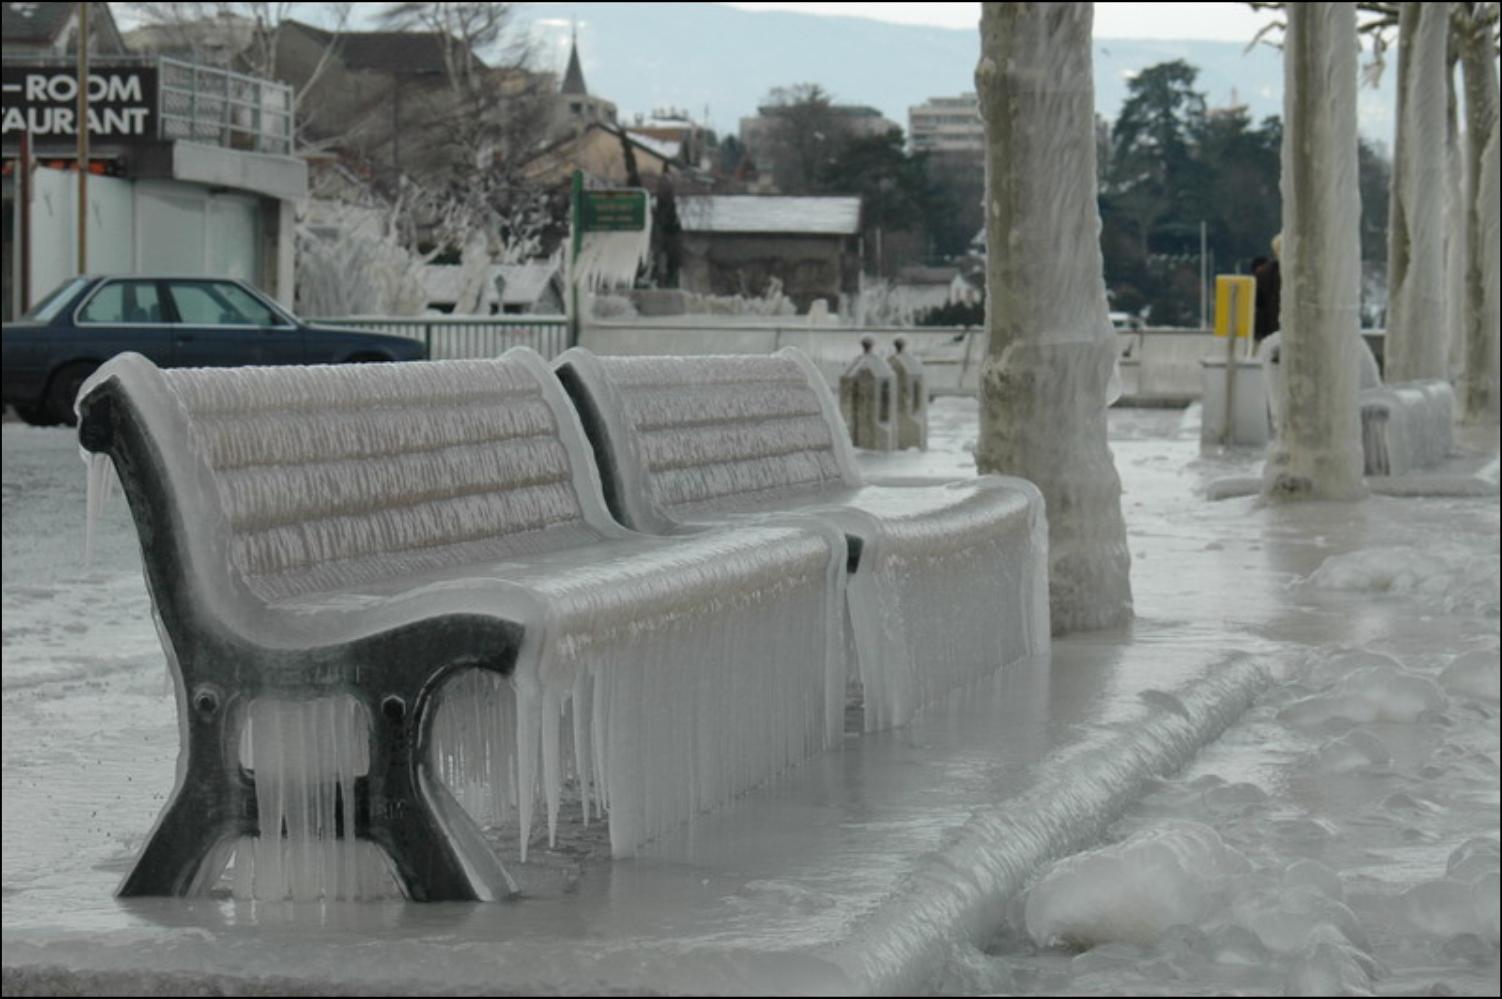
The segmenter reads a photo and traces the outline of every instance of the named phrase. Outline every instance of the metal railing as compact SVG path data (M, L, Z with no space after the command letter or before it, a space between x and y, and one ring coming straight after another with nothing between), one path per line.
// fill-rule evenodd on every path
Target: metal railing
M291 86L224 70L163 57L158 60L158 128L160 138L190 140L229 148L284 156L292 154L294 138L293 92Z
M317 324L389 333L420 340L426 345L429 358L434 360L494 357L513 347L529 346L550 361L568 348L568 323L563 316L525 316L457 317L432 316L412 318L368 317L321 318L309 321Z

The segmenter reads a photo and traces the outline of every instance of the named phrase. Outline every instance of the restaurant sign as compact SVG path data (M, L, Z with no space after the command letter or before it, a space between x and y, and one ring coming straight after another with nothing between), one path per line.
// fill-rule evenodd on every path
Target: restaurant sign
M74 139L77 133L78 77L73 69L55 66L5 64L0 70L0 133L9 145L28 131L35 144ZM91 141L135 143L156 139L157 70L155 66L101 67L88 75L88 130Z

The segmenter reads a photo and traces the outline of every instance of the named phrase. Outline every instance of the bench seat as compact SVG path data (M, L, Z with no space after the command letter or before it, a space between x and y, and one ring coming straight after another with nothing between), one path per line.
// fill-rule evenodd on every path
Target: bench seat
M554 366L579 411L604 478L607 501L619 520L646 533L677 535L792 513L815 517L845 534L849 548L848 616L867 730L902 724L919 708L1011 661L1048 651L1047 532L1041 493L1025 480L992 475L963 480L863 480L827 384L809 359L791 347L770 356L604 357L577 348L562 355Z
M340 864L311 862L356 839L378 845L404 893L415 899L495 898L512 885L477 824L454 796L466 780L511 782L491 799L513 798L524 858L539 788L552 830L570 771L584 805L606 811L617 855L834 742L843 710L844 537L825 524L788 518L682 538L646 537L619 526L606 511L595 466L572 408L542 358L522 347L494 360L355 366L161 371L134 354L104 364L80 394L80 439L86 449L113 460L139 530L148 585L178 696L182 747L178 783L121 894L185 894L212 886L233 852L237 879L260 897L346 896L352 887ZM336 705L320 716L306 705Z

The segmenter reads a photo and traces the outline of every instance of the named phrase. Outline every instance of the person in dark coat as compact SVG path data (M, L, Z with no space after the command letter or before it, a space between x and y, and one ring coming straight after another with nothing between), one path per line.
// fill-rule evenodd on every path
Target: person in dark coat
M1260 258L1260 265L1254 261L1253 274L1256 280L1254 307L1254 340L1258 342L1281 328L1280 311L1280 263L1278 257L1281 247L1281 233L1272 240L1273 257L1269 259Z

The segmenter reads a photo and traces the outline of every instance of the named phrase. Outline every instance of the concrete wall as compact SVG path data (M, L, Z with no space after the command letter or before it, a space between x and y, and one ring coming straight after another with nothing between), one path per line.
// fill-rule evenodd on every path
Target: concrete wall
M1187 403L1200 397L1202 390L1201 358L1213 356L1224 359L1225 341L1208 332L1199 330L1151 330L1134 333L1118 334L1122 398L1129 402Z
M40 167L34 171L31 218L31 277L30 300L33 304L59 284L77 273L77 173ZM135 226L134 185L129 180L91 175L86 185L89 209L87 266L90 273L129 273L135 268Z
M950 329L871 329L767 324L764 320L735 321L734 317L686 317L682 319L586 324L580 332L580 345L602 355L635 355L764 354L793 345L811 356L832 386L837 386L839 376L862 352L861 339L869 334L876 340L875 352L885 357L895 352L894 341L899 336L906 338L908 348L924 362L932 392L975 394L979 367L984 354L983 336L979 332Z

